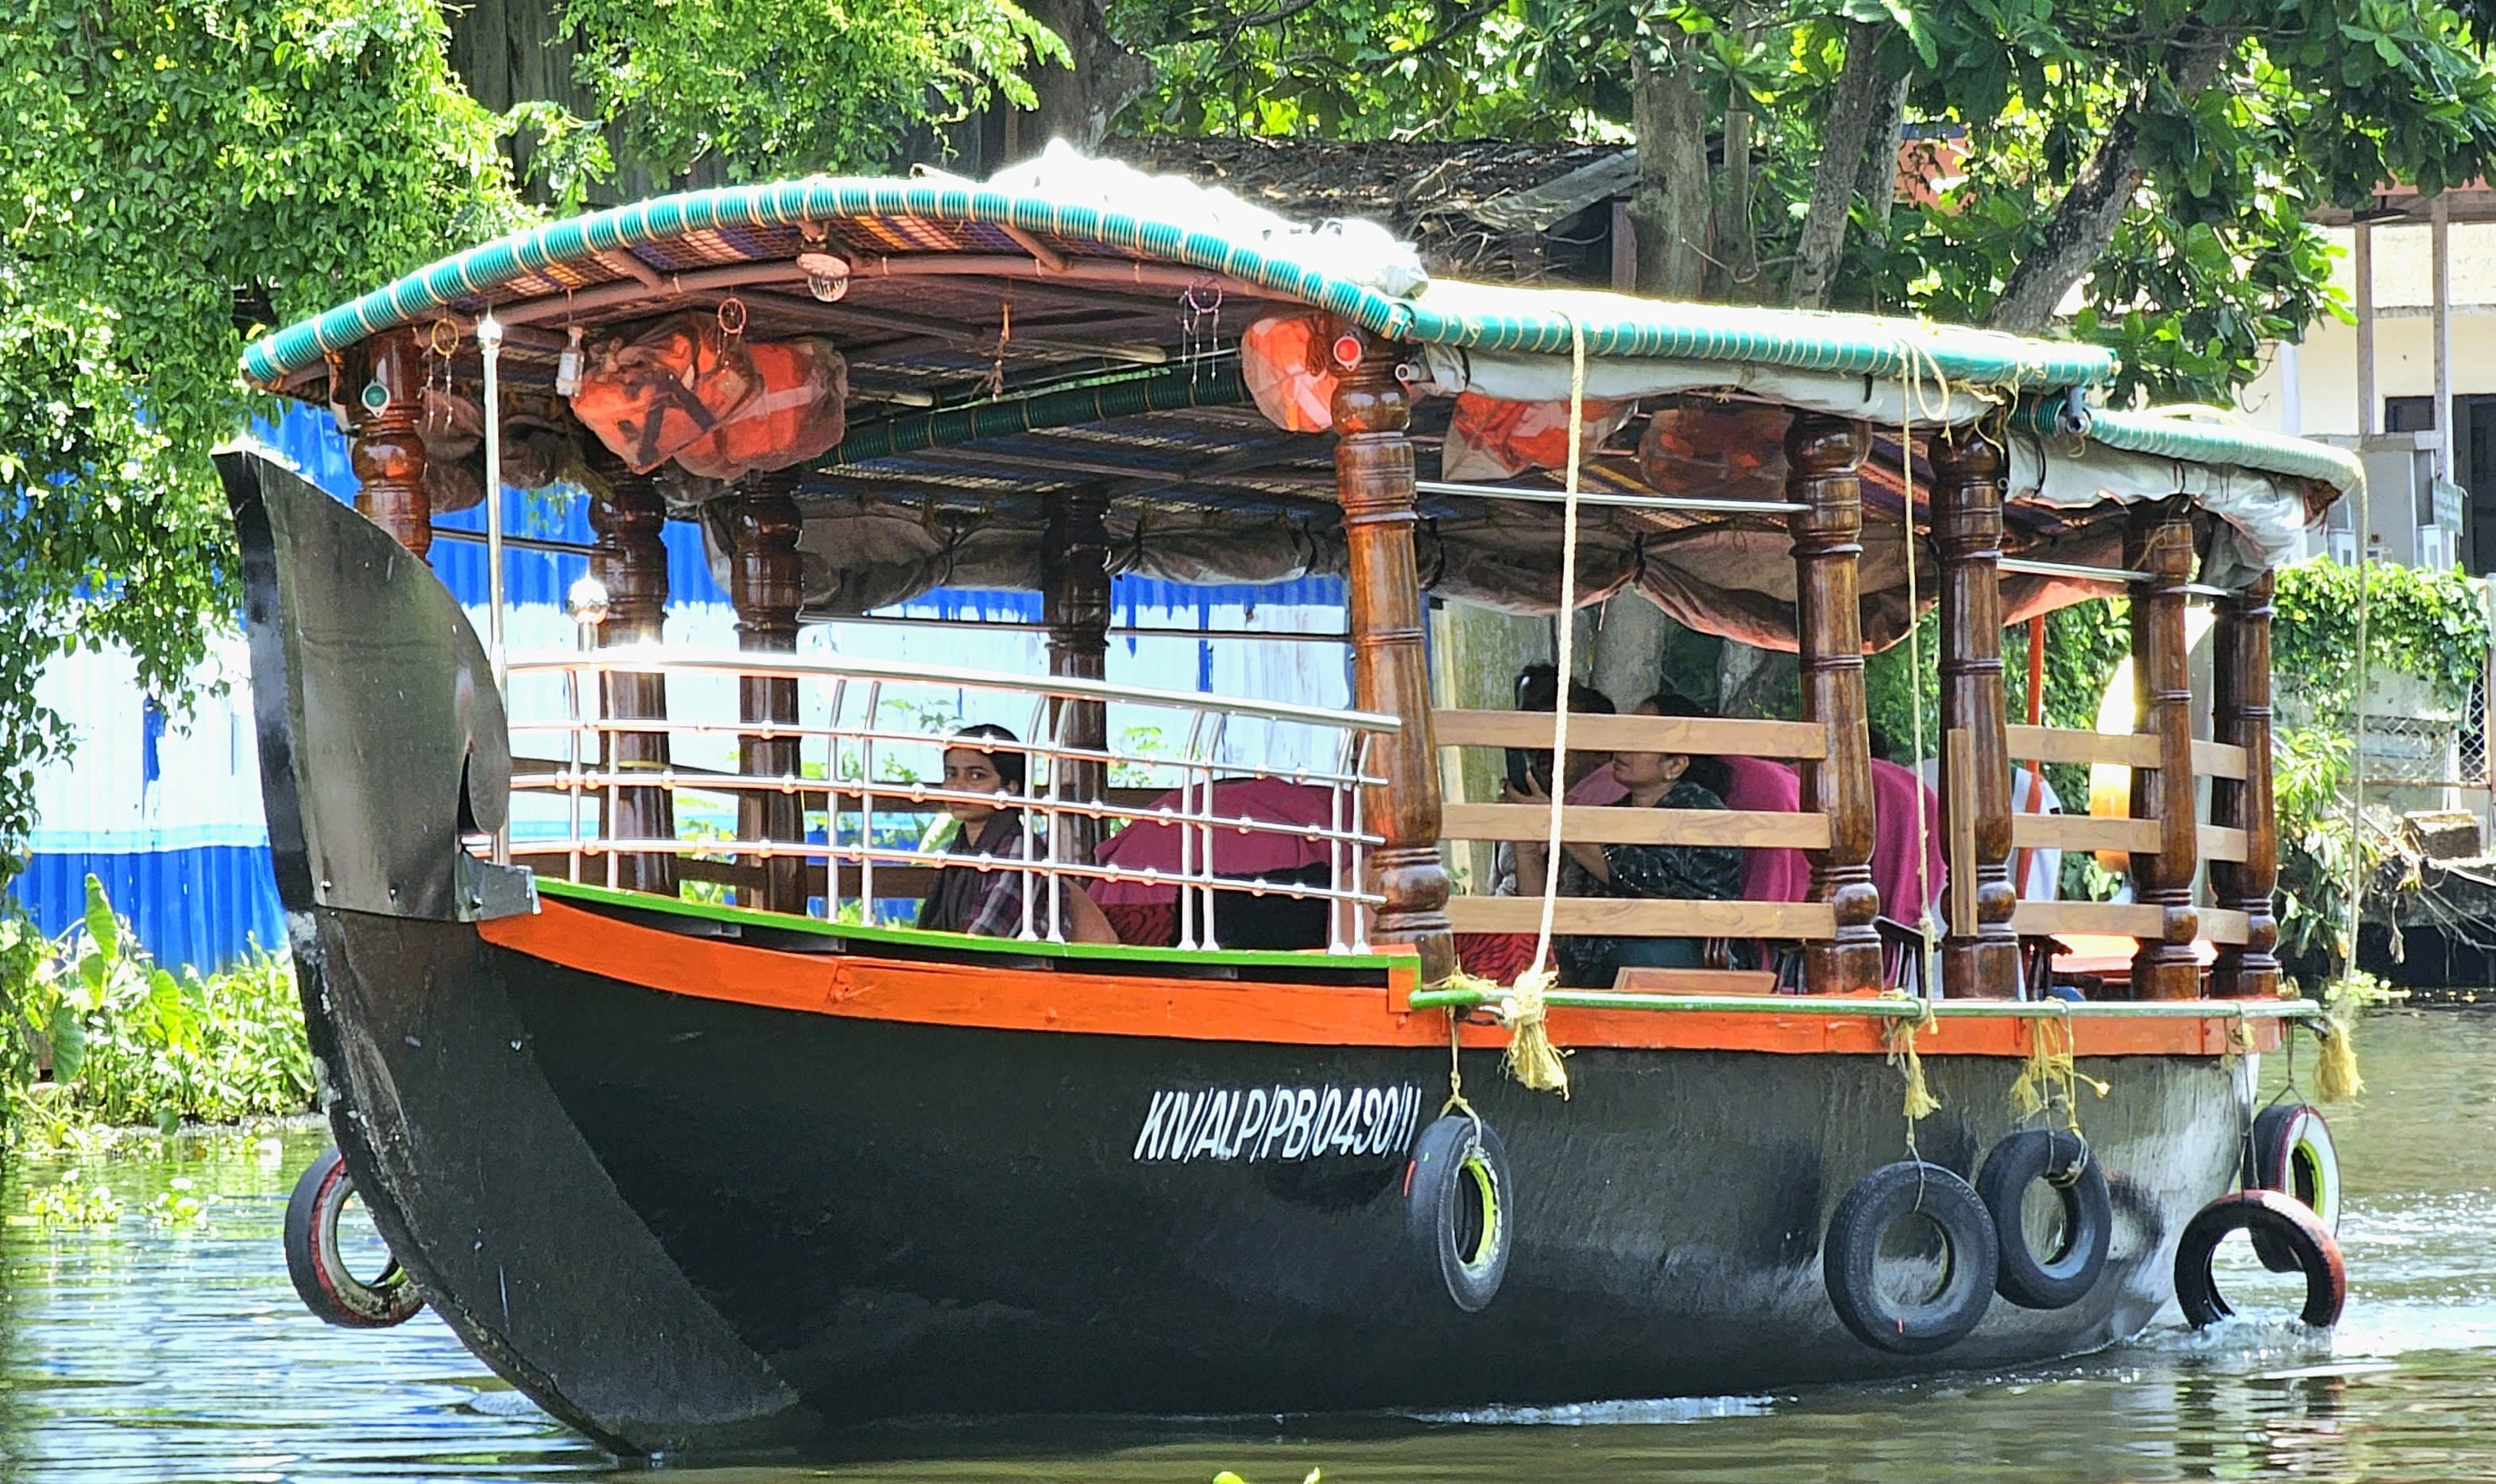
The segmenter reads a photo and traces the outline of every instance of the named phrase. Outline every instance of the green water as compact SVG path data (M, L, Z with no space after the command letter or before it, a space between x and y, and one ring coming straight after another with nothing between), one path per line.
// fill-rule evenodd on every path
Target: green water
M666 1470L699 1484L788 1484L810 1479L1206 1481L1226 1468L1256 1484L1296 1484L1315 1467L1330 1481L1767 1481L2496 1480L2496 1010L2380 1013L2364 1026L2367 1099L2332 1116L2349 1192L2341 1233L2353 1283L2348 1317L2327 1341L2257 1316L2196 1337L2172 1326L2092 1359L2015 1374L1947 1377L1910 1386L1414 1418L1272 1419L920 1432L886 1439L907 1462L797 1461ZM287 1189L325 1139L311 1128L263 1140L235 1136L121 1153L85 1166L126 1204L120 1220L100 1227L29 1224L28 1196L63 1179L60 1165L28 1163L0 1194L0 1478L135 1481L582 1479L617 1469L486 1374L429 1314L387 1333L330 1330L301 1311L285 1278L277 1240ZM2238 1256L2224 1275L2240 1313L2280 1313L2291 1290ZM167 1224L147 1212L160 1194L202 1202L196 1221Z

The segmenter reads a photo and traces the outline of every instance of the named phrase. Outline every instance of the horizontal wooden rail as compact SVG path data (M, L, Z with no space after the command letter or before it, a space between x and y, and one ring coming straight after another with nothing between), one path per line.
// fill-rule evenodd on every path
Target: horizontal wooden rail
M2012 820L2013 848L2156 853L2161 844L2157 820L2049 814L2014 814ZM2246 859L2246 831L2230 827L2205 825L2199 827L2197 850L2200 860L2237 862Z
M1564 936L1823 939L1834 937L1834 912L1827 904L1590 898L1562 898L1555 904L1554 932ZM1541 907L1540 897L1457 896L1448 903L1448 916L1455 932L1532 933L1538 930Z
M2006 728L2010 756L2015 760L2079 764L2103 763L2146 768L2156 767L2159 759L2158 740L2152 735L2134 733L2101 733L2081 730L2014 725Z
M2112 850L2154 852L2159 849L2160 828L2157 821L2125 818L2100 818L2083 815L2016 814L2012 815L2012 844L2015 849L2058 849L2080 851Z
M2198 829L2198 856L2203 861L2243 862L2247 857L2247 833L2242 829L2223 826L2203 825Z
M1819 725L1795 722L1695 718L1589 715L1572 712L1569 727L1571 749L1597 752L1626 751L1819 759L1826 755L1826 734ZM1443 747L1506 747L1550 750L1557 717L1542 712L1438 710L1431 715L1436 742Z
M2233 780L2244 780L2248 775L2248 757L2244 748L2231 744L2198 740L2192 744L2194 772L2199 776Z
M2157 738L2142 733L2102 733L2073 729L2015 725L2007 727L2009 751L2013 759L2075 764L2104 764L2153 769L2159 763ZM2197 740L2192 744L2195 775L2239 781L2247 777L2248 759L2244 748L2229 744Z
M2124 903L2021 901L2012 918L2013 929L2021 936L2101 935L2140 939L2157 937L2163 930L2163 908L2147 905ZM2218 944L2242 944L2246 940L2248 922L2244 912L2202 907L2198 909L2201 938Z
M1830 845L1827 818L1818 814L1755 811L1644 809L1627 807L1563 806L1563 841L1584 843L1825 850ZM1547 837L1548 809L1535 804L1451 804L1443 807L1441 838L1450 840L1542 841Z

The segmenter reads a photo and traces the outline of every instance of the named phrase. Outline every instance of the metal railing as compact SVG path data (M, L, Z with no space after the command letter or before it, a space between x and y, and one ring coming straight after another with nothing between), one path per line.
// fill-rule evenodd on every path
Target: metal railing
M562 856L574 881L589 871L614 886L629 856L731 857L747 864L795 859L824 868L824 892L808 904L833 919L855 899L861 921L877 922L879 867L1006 869L1021 874L1022 938L1064 942L1065 882L1111 882L1174 894L1179 947L1217 947L1217 892L1326 901L1328 947L1364 950L1367 913L1382 898L1362 888L1366 852L1382 840L1362 823L1360 788L1384 782L1366 771L1369 739L1400 729L1396 718L1369 713L1127 687L1083 678L1033 676L841 657L690 651L642 646L513 656L508 666L517 850L535 857ZM803 835L821 819L822 839L767 839L728 832L644 838L612 830L627 795L654 789L699 813L758 795L795 797ZM956 803L995 804L1023 812L1020 854L998 857L879 841L879 830ZM1023 756L1027 772L1021 794L964 792L919 777L910 758L954 746ZM617 763L615 737L669 738L669 757L753 740L795 742L795 768L767 772L662 763ZM1216 874L1218 839L1256 836L1324 850L1326 884ZM882 718L930 691L985 717L1026 702L1016 740L953 741L945 732L891 727ZM1175 867L1134 867L1080 858L1067 849L1073 820L1095 821L1101 832L1150 825L1176 832ZM1217 785L1265 779L1326 790L1327 818L1323 825L1225 811ZM1081 745L1067 734L1088 708L1112 706L1179 718L1177 746ZM1315 731L1324 765L1276 765L1226 756L1229 727L1243 718ZM686 681L743 691L757 682L791 682L797 691L796 722L741 721L734 695L696 698ZM608 715L606 677L663 677L672 682L666 719ZM1139 805L1075 792L1082 772L1160 783L1175 774L1175 800ZM520 819L529 796L554 804L554 816ZM532 752L528 739L550 739L558 757ZM856 898L844 894L844 866L855 868Z

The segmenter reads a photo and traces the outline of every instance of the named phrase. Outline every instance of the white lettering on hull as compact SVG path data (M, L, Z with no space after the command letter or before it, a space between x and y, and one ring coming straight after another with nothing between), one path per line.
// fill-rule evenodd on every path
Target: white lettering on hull
M1374 1158L1405 1151L1417 1130L1423 1095L1418 1086L1363 1087L1277 1087L1239 1089L1171 1089L1155 1093L1144 1114L1132 1155L1136 1162L1299 1161L1324 1158Z

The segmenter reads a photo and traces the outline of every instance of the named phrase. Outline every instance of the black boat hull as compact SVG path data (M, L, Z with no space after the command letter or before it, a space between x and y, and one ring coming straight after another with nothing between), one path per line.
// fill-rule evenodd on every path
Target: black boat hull
M1712 1394L2063 1357L2137 1332L2168 1299L2170 1248L2194 1209L2230 1187L2245 1115L2243 1060L2225 1058L2225 1017L2121 1033L2169 1053L2083 1060L2113 1091L2084 1113L2116 1198L2113 1253L2095 1290L2068 1310L2038 1314L2002 1303L1957 1346L1913 1361L1871 1348L1843 1330L1822 1288L1821 1234L1849 1186L1910 1149L1899 1080L1859 1017L1735 1015L1684 1044L1658 1015L1576 1022L1573 1099L1524 1093L1496 1069L1496 1033L1470 1031L1463 1087L1512 1157L1514 1249L1504 1285L1480 1313L1461 1312L1405 1235L1405 1152L1451 1090L1444 1019L1400 1008L1412 968L1315 955L1034 960L1008 948L617 906L535 906L525 881L474 860L460 842L501 819L510 760L482 650L440 584L374 527L281 471L244 458L226 463L246 566L265 801L323 1098L359 1193L431 1305L479 1356L561 1418L622 1451L748 1446L903 1414L1048 1411L1278 1412ZM1981 1055L1929 1044L1923 1065L1944 1110L1915 1126L1914 1147L1964 1175L2012 1124L2007 1097L2024 1043L2003 1020Z

